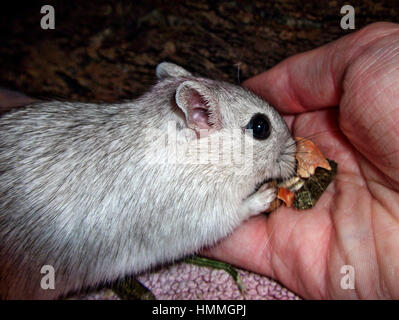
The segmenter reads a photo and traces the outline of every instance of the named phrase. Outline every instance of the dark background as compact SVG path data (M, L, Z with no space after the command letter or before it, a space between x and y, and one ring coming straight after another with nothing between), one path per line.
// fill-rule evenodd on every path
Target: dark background
M314 48L354 31L340 29L340 8L345 4L351 4L356 10L356 30L370 23L378 21L398 22L399 6L398 1L297 1L105 1L17 1L7 0L8 4L1 3L0 32L0 86L18 90L39 98L56 98L86 101L117 101L137 97L155 81L154 71L157 64L165 60L175 62L198 74L237 83L271 67L288 56ZM46 4L54 5L55 12L55 30L41 30L40 25L41 15L40 8Z

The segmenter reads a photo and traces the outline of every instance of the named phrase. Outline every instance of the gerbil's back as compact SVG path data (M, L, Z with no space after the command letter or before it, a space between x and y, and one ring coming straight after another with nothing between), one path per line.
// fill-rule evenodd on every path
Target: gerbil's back
M83 262L81 266L76 262L89 260L97 255L101 260L101 250L106 255L106 243L118 234L113 215L121 211L118 205L124 202L124 189L128 183L124 178L124 171L128 162L133 167L139 159L140 142L138 124L134 116L127 117L127 113L132 112L133 104L107 105L55 102L51 102L31 106L4 114L0 120L0 292L18 292L18 287L25 289L28 297L30 286L33 293L40 284L40 269L44 263L56 266L59 273L70 274L73 269L77 278L81 272L86 278L87 266ZM37 279L25 279L23 274L37 275ZM104 238L103 230L108 230L109 239ZM98 240L92 237L98 232ZM109 202L115 210L110 210ZM60 279L67 283L69 279Z

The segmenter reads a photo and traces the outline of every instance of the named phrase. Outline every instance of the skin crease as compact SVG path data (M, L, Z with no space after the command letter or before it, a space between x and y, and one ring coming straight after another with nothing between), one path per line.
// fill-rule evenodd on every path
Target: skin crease
M339 173L313 209L301 212L288 208L280 208L269 216L259 215L250 219L231 235L213 248L204 251L205 255L226 261L240 267L272 277L302 297L308 299L358 299L399 298L399 256L397 248L399 239L399 25L388 23L376 23L319 48L289 58L268 71L246 81L244 85L263 97L285 115L293 136L310 137L327 157L337 161ZM355 289L342 290L340 283L345 274L340 272L343 265L353 265L355 273Z

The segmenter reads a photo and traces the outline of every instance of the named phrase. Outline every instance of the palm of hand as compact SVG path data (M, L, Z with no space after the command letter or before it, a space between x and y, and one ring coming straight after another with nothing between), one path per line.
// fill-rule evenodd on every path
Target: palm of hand
M328 98L340 107L314 111L299 102L306 99L290 98L285 100L285 112L302 110L306 111L285 117L294 136L308 137L316 143L328 158L333 159L338 163L338 175L313 209L301 212L288 208L280 208L268 217L257 216L244 223L235 233L211 250L208 254L252 271L271 276L304 298L362 298L399 297L398 277L399 271L399 256L396 249L399 238L399 110L398 103L399 89L394 80L399 79L398 63L393 50L399 47L399 37L395 34L378 40L364 49L353 64L345 72L341 93L334 91ZM341 282L344 276L341 268L346 265L352 266L354 273L354 289L345 289ZM306 93L303 82L291 82L287 91ZM283 99L275 98L277 91L265 94L278 106ZM281 70L265 76L266 82ZM324 99L313 95L314 100ZM296 64L303 62L300 56ZM279 91L285 88L282 84ZM379 62L384 58L384 63Z

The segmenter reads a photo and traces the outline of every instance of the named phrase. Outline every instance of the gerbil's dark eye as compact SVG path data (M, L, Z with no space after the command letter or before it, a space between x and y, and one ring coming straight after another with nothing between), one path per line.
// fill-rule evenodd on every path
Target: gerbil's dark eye
M263 140L267 139L270 135L271 131L271 125L269 120L267 116L263 114L255 114L251 119L247 125L247 129L252 130L254 139Z

